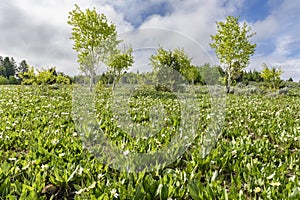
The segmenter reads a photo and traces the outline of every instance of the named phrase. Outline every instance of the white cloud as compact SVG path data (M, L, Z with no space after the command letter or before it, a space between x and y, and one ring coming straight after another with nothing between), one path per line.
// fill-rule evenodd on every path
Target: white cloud
M209 44L211 41L210 35L214 33L216 29L215 22L223 18L227 15L232 13L235 9L236 5L229 4L224 8L222 3L216 0L206 1L197 0L185 1L178 1L180 0L174 2L174 9L173 13L167 16L163 16L155 15L147 19L141 26L142 28L149 27L162 28L166 28L175 32L171 35L165 34L161 39L167 46L184 47L187 52L196 60L196 64L200 63L211 62L210 56L209 58L206 53L212 52L211 51ZM206 52L201 51L201 52L195 50L195 45L197 43L202 47L196 47L198 49L203 47ZM183 37L180 39L177 37Z
M256 55L252 60L250 68L256 68L260 69L261 64L265 62L273 66L281 66L284 72L283 77L284 78L294 77L294 80L300 80L300 41L299 37L300 33L300 27L296 21L299 19L300 15L299 11L300 7L300 1L287 0L279 2L276 0L269 0L270 5L273 9L270 15L263 20L250 25L253 27L253 31L257 33L254 40L258 45L260 55Z
M138 27L149 15L158 14L165 15L169 13L173 10L174 1L164 0L146 0L148 1L140 0L125 0L127 1L121 0L104 0L103 3L113 6L117 11L122 13L124 14L124 18L136 27Z
M273 51L273 55L282 57L287 56L288 56L290 52L290 48L289 48L291 44L295 41L292 37L293 36L287 35L283 35L285 36L278 37L276 43L276 48L274 52Z
M95 7L98 12L102 12L107 16L109 20L116 24L120 31L129 30L131 29L131 25L125 22L122 15L118 13L111 7L100 4L96 4L91 1L73 0L66 0L54 1L42 0L38 1L32 0L28 0L24 1L20 0L6 0L0 2L0 11L1 15L0 22L0 42L2 47L0 51L0 56L6 56L13 57L19 62L24 59L30 64L38 68L44 67L43 68L56 66L58 71L63 71L72 75L78 73L78 67L76 53L72 48L72 41L69 39L71 34L71 28L67 23L68 16L69 12L75 8L74 4L78 4L82 10Z
M300 81L300 58L290 59L286 59L283 57L276 57L272 55L269 56L259 57L252 58L251 61L252 64L251 65L248 69L252 69L261 70L262 68L262 64L265 63L269 66L272 67L278 68L279 66L283 71L282 77L285 81L286 80L291 77L292 77L294 81Z
M267 40L271 38L277 32L279 28L278 20L273 16L269 16L265 19L262 21L258 21L255 23L250 25L252 28L253 32L256 32L256 34L254 37L254 38L256 41Z
M132 41L138 46L149 45L156 48L158 42L172 48L186 46L186 50L194 59L206 57L195 51L195 42L199 44L215 58L213 50L208 46L211 41L210 35L216 32L216 21L224 20L226 16L233 15L243 7L245 0L174 0L170 1L164 0L151 0L147 1L137 0L111 0L97 1L75 0L42 0L38 1L32 0L3 0L0 4L0 30L1 56L14 56L18 62L25 58L29 63L38 67L48 67L57 66L58 70L73 74L77 72L76 53L72 48L72 42L69 38L71 28L67 23L68 12L74 9L75 2L83 9L96 7L97 11L105 14L109 20L116 24L118 31L123 36L139 23L142 28L151 27L161 28L165 30L151 36L151 31L141 36L132 37ZM262 62L283 64L284 71L291 71L299 77L299 57L300 31L300 26L296 23L300 16L300 1L290 0L281 1L277 0L268 0L272 10L265 19L251 24L252 30L257 33L252 40L258 44L257 53L252 58L251 68L259 68ZM165 5L163 10L156 10L158 5ZM144 51L150 55L152 51ZM136 63L143 63L141 60Z

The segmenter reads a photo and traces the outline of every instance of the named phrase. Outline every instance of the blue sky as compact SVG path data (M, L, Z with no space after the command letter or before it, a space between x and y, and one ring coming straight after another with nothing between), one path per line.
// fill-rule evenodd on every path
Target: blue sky
M105 14L109 20L117 25L118 32L122 33L136 29L153 27L170 31L166 34L157 35L158 40L170 47L183 45L182 40L169 35L171 30L185 36L199 45L217 62L214 52L209 46L211 35L216 33L216 21L224 20L229 15L240 16L240 22L246 22L256 34L251 40L257 44L256 54L251 57L251 63L247 69L261 69L262 62L278 68L280 65L284 72L283 79L291 77L295 80L300 80L300 26L298 22L300 18L300 1L294 0L177 0L93 0L42 0L38 1L32 0L2 0L0 4L0 41L1 45L0 56L13 56L18 61L25 59L31 64L39 68L56 66L58 70L63 71L72 75L78 73L76 59L76 53L72 49L72 42L70 38L70 28L66 23L69 11L73 9L76 2L82 9L95 7L97 11ZM145 44L145 36L136 37L134 43ZM194 54L193 49L188 48L193 45L187 45L186 50Z
M245 1L244 5L237 13L240 17L241 15L241 19L246 20L249 22L254 22L254 23L259 20L263 20L270 14L272 9L270 3L269 5L268 1L262 0L247 0L249 1Z

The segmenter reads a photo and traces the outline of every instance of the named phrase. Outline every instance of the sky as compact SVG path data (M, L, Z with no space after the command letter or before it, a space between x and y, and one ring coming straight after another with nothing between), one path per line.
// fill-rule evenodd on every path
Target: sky
M155 52L159 45L170 49L178 47L183 48L192 57L195 64L203 64L209 61L214 64L219 64L213 49L208 44L212 42L210 36L216 34L216 21L224 21L229 14L238 17L241 23L246 22L256 34L250 41L257 44L256 53L251 57L250 64L246 70L261 70L263 63L275 67L281 67L284 73L281 78L286 79L291 77L296 81L300 81L300 26L299 22L300 16L300 1L294 0L172 0L61 0L1 0L0 5L0 57L13 57L19 64L22 60L39 69L54 67L58 70L70 75L78 74L77 54L72 48L74 41L70 40L71 28L67 23L68 13L75 8L74 4L77 4L83 9L96 7L97 12L105 14L109 21L115 24L120 37L134 48L134 55L136 61L132 69L141 70L149 64L147 60L150 55Z

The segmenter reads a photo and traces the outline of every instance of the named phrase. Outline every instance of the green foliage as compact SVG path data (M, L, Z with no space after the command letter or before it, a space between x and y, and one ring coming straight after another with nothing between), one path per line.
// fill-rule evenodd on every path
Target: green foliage
M226 19L226 22L217 22L217 31L218 31L216 35L212 35L211 38L214 42L209 45L215 49L216 54L222 65L223 64L225 69L226 77L227 92L230 92L230 87L233 81L238 78L239 74L243 68L247 67L249 63L250 55L254 55L256 44L252 44L249 40L254 34L247 35L252 30L245 22L241 27L238 21L239 19L229 15Z
M29 67L24 59L19 65L16 65L16 63L13 57L9 58L10 57L5 57L4 59L0 55L0 76L2 76L9 80L9 84L15 84L13 85L19 84L22 82L21 77L20 79L19 73L27 72Z
M5 85L9 84L9 80L1 75L0 76L0 85Z
M165 86L163 87L168 87L170 91L173 91L177 85L184 83L189 78L192 82L197 76L197 71L191 64L191 60L188 56L183 49L179 49L177 48L172 51L170 50L166 50L160 47L155 54L150 57L151 64L155 73L158 84Z
M14 84L12 85L19 84L19 81L13 76L9 76L8 80L9 82L9 84Z
M0 76L2 76L8 79L9 79L10 76L14 76L15 74L16 69L16 65L14 59L12 58L6 57L3 59L0 55Z
M109 57L117 52L116 46L121 42L117 40L117 35L116 28L114 24L109 24L105 15L97 13L95 7L93 10L87 9L84 13L77 4L75 5L75 9L70 12L68 19L68 24L72 26L72 34L71 38L74 42L73 48L78 54L78 62L80 65L80 70L90 77L90 90L92 89L92 85L94 77L96 73L97 66L102 62L106 63Z
M199 68L199 73L201 74L203 85L214 85L219 83L219 85L223 76L224 78L224 72L220 66L210 66L210 64L206 64L197 68Z
M62 75L58 75L56 78L56 83L59 84L70 84L70 79L69 78Z
M132 49L131 49L126 52L118 54L112 56L110 62L109 61L109 66L115 71L118 76L120 75L123 70L127 70L133 63L133 58L131 54L132 53Z
M238 86L234 88L234 94L245 96L258 95L262 95L266 93L267 92L259 87L254 86L250 85L248 85L243 87L238 87Z
M282 81L280 77L281 76L283 72L282 72L281 68L277 69L273 67L269 68L264 62L263 67L263 69L261 73L261 77L263 78L265 86L267 89L274 90L279 89L280 85Z
M199 68L195 66L191 65L189 69L184 72L184 76L186 77L190 84L191 83L192 85L196 84L200 84L203 85L204 83L204 81L200 74Z
M5 77L6 77L6 68L5 67L0 65L0 76Z
M111 55L111 56L109 59L108 64L111 69L112 73L114 77L113 87L114 89L115 85L116 81L120 78L121 74L126 70L128 70L131 65L132 67L133 62L134 62L132 54L132 50L131 48L124 52L119 52L115 54Z
M40 85L47 85L54 84L56 81L56 77L51 70L52 69L43 69L45 70L40 70L36 76L36 83Z
M26 61L27 60L25 60L21 61L21 62L17 68L16 71L19 73L23 73L28 71L29 66Z
M294 88L294 95L279 96L275 98L268 98L262 95L241 96L231 95L227 97L227 102L225 122L222 133L215 148L205 158L201 156L203 135L210 120L211 99L209 94L199 93L196 97L199 103L201 123L197 131L198 135L185 153L173 162L163 168L159 167L151 172L132 173L115 170L108 164L101 162L83 146L79 131L75 127L72 111L72 86L63 86L55 90L44 87L20 86L2 86L0 90L0 153L1 157L0 170L0 199L141 199L299 199L300 194L299 185L299 161L300 140L299 101L300 93L299 88ZM154 105L163 104L165 113L164 126L156 134L132 137L120 128L111 111L111 89L99 84L95 98L99 126L115 148L131 153L140 152L155 152L165 147L177 133L173 129L180 120L180 107L175 94L151 91L147 89L138 91L129 99L130 115L134 123L149 123L149 108Z
M251 70L249 71L243 71L239 74L241 75L236 80L237 83L242 83L246 85L248 85L250 81L251 82L262 82L263 80L263 79L260 74L260 72L255 70Z
M172 51L170 50L166 50L161 47L157 50L156 54L151 56L150 58L151 64L154 69L154 71L157 71L162 70L167 67L172 69L182 74L184 74L184 72L188 70L191 65L191 60L188 56L184 51L183 49L179 49L177 48Z
M70 84L70 78L67 77L62 74L57 75L55 68L46 69L38 70L38 72L39 73L35 74L35 69L32 67L30 67L27 72L19 73L18 77L19 76L21 78L23 86L24 85L42 85L61 84Z
M37 84L35 71L34 68L35 67L29 67L27 71L25 72L20 73L17 75L21 78L23 86L24 85L30 85Z

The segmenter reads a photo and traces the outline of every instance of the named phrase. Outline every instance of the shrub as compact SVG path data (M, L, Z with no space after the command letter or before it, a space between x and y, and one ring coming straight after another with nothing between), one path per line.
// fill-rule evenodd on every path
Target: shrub
M54 84L56 80L54 79L56 79L55 75L53 75L52 71L48 69L49 70L43 70L39 71L38 75L36 77L37 84L45 85L46 84Z
M261 95L265 93L264 90L260 89L259 87L251 86L247 86L242 88L236 87L234 89L234 94L240 95L244 95L248 96L253 95Z
M8 82L10 83L8 84L19 84L19 81L13 76L9 76Z
M60 75L59 74L56 78L56 83L59 84L70 84L70 79L67 77Z
M4 85L9 84L9 83L8 79L2 76L0 76L0 85Z
M285 88L282 88L278 91L279 95L287 95L289 93L289 89L287 87L283 87Z
M265 88L272 90L275 90L280 88L285 86L281 86L279 85L283 82L282 81L280 78L283 72L282 72L281 68L277 69L273 67L269 68L266 64L263 64L263 69L261 73L261 77L263 78L264 82Z
M159 84L157 84L156 86L155 84L155 89L156 91L167 92L171 92L171 89L163 85Z

